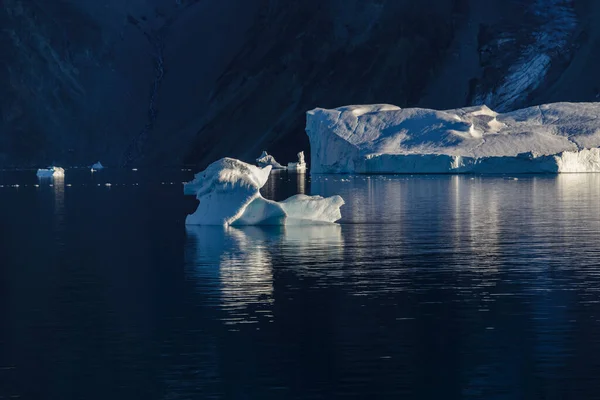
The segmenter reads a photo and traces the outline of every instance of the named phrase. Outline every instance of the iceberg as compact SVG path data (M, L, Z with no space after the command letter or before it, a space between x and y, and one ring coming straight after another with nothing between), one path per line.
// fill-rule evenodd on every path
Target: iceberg
M65 172L64 169L60 167L50 167L46 169L38 169L36 174L38 178L63 177Z
M266 151L263 151L259 158L256 159L257 164L261 167L265 167L269 165L272 166L273 169L277 170L282 169L286 169L286 167L277 162L273 156L268 154Z
M298 158L298 162L292 162L288 163L287 169L290 171L295 172L305 172L306 170L306 165L303 151L302 151L297 154Z
M99 170L104 169L104 166L100 163L102 162L96 162L95 164L91 165L90 169L91 168L93 170Z
M388 104L346 106L335 109L317 108L308 112L306 129L311 145L311 173L519 173L557 173L600 172L600 103L556 103L532 107L501 114L484 105L443 111L419 108L402 108Z
M224 158L211 164L203 171L195 175L194 180L184 184L184 194L194 194L199 201L198 209L186 218L186 225L212 225L233 226L256 225L307 225L323 223L333 223L341 218L340 208L344 203L343 199L339 196L324 198L320 196L310 196L299 194L280 202L269 200L262 197L260 190L268 180L272 167L269 165L262 168L231 158Z

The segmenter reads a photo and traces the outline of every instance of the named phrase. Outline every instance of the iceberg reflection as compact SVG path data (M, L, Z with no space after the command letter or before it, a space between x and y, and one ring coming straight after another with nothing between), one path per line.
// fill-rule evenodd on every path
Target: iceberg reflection
M258 228L249 228L242 230L231 228L203 226L186 226L189 242L186 257L186 263L190 268L190 274L195 278L198 285L198 289L209 294L214 294L214 300L225 310L229 312L227 323L253 322L257 315L246 310L251 306L268 305L272 300L272 268L271 257L268 249L269 235Z
M327 260L342 254L343 246L340 226L327 224L314 226L260 227L242 227L186 226L188 241L186 255L186 263L189 275L194 278L198 290L210 295L228 315L224 319L227 324L250 323L257 323L259 318L272 318L270 311L273 301L273 258L284 254L293 265L298 267L298 271L303 271L302 265L313 263L316 259Z
M321 225L287 226L282 230L282 243L280 251L286 255L288 268L293 269L298 273L303 274L310 270L302 267L309 267L316 263L329 262L331 268L336 266L332 263L336 260L341 260L343 255L344 246L342 238L342 229L340 225L334 224L325 224Z

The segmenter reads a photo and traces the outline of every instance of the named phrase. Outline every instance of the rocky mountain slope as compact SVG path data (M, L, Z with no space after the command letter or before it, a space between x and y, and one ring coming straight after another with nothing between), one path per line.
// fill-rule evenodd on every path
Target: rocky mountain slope
M600 95L600 77L595 71L600 52L600 3L588 0L320 0L88 0L2 0L0 8L0 166L43 165L54 161L68 165L89 163L99 159L108 166L196 164L199 168L225 155L253 160L264 148L283 161L294 159L298 150L308 150L308 140L304 132L305 112L317 106L331 108L346 104L379 103L438 108L452 108L485 103L501 112L549 101L594 101Z

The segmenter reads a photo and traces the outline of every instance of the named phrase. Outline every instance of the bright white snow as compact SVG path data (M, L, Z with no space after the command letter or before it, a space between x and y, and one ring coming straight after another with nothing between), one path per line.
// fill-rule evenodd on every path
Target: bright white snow
M292 162L288 163L287 168L290 172L305 172L306 170L306 165L305 161L304 152L302 151L297 154L298 160L297 162Z
M60 177L64 177L64 169L60 167L50 167L46 169L38 169L37 173L37 177L41 178Z
M225 226L248 225L308 225L318 223L333 223L341 218L340 207L345 203L340 196L328 197L299 195L293 196L282 202L271 201L263 198L259 190L266 183L272 168L270 165L260 168L235 159L224 158L209 165L207 169L195 175L195 180L184 184L184 194L194 194L200 203L196 211L185 219L187 225L221 225Z
M308 112L306 129L311 145L311 172L316 173L533 173L600 172L600 103L558 103L532 107L503 114L497 113L485 106L480 106L443 111L415 108L404 109L389 105L348 106L330 110L318 108Z
M263 151L259 158L256 159L256 161L260 167L265 167L269 165L274 169L286 169L286 167L277 162L273 156L268 154L266 151Z

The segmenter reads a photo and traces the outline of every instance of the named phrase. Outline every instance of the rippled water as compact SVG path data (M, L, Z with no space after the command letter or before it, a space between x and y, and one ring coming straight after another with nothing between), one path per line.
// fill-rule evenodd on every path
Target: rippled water
M107 170L92 175L86 171L67 171L66 180L38 182L32 172L0 172L0 398L53 399L270 399L395 398L418 399L589 399L600 397L600 174L526 177L412 176L317 176L311 180L283 173L273 175L264 190L266 196L278 200L298 192L327 195L340 194L346 199L341 224L327 227L249 228L184 227L184 216L195 209L195 199L182 196L181 184L192 172L164 171L157 173Z

